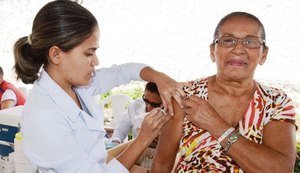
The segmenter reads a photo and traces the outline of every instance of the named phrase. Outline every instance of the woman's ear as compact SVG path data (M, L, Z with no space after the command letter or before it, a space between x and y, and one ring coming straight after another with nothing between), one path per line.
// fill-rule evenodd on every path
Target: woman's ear
M213 63L214 62L216 61L214 52L215 48L215 44L211 43L213 44L210 44L210 57Z
M263 48L263 52L259 61L259 65L263 65L265 62L266 61L269 48L266 46Z
M61 59L60 54L62 51L58 46L52 46L49 50L49 59L50 63L56 64L60 64L59 63Z

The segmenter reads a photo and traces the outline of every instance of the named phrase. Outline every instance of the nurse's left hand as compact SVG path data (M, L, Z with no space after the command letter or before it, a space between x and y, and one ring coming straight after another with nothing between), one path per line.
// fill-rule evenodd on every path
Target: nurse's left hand
M172 98L174 98L180 107L183 108L183 106L182 101L185 96L185 93L182 88L184 86L190 87L188 83L184 82L178 82L166 75L162 73L163 74L157 77L155 82L157 85L163 104L165 111L169 113L170 115L174 115L174 112L172 102Z
M142 123L139 135L139 137L143 137L142 138L149 141L146 142L149 144L157 137L165 123L169 120L171 116L167 114L166 114L159 108L155 108L146 115Z
M174 115L174 112L172 102L172 98L176 99L175 100L182 109L183 107L182 101L185 97L185 93L182 88L184 86L188 87L188 88L192 87L187 83L183 82L178 82L173 79L167 75L152 68L148 66L142 69L140 74L142 79L156 83L160 95L162 100L165 112L169 113L170 115Z

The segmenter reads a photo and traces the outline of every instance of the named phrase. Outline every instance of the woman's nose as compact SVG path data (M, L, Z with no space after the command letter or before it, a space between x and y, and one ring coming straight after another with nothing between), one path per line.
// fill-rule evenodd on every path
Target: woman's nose
M233 49L234 51L235 52L241 54L241 53L245 53L245 48L246 48L243 43L243 40L242 39L238 39Z
M92 65L95 66L99 65L99 61L97 56L94 56L92 60Z

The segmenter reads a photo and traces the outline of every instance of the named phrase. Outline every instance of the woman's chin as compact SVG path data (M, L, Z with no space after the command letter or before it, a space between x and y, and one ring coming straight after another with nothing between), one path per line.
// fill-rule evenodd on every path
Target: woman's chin
M85 86L90 84L91 80L92 79L84 81L83 81L77 84L77 86Z

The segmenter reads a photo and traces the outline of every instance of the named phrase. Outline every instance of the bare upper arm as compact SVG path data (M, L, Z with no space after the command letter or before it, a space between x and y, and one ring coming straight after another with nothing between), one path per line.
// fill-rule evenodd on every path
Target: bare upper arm
M1 102L1 109L4 109L9 108L14 106L14 100L8 99L9 100L5 100Z
M156 153L154 158L152 172L162 172L165 168L168 169L164 172L169 172L172 170L177 152L178 152L178 148L180 139L182 136L183 112L180 108L176 101L173 98L172 103L173 101L174 111L174 115L166 124L163 128L159 136L159 141L158 145L156 149Z
M296 154L296 132L295 127L296 126L291 123L278 121L272 121L264 128L263 137L263 145L264 145L271 148L281 154L286 158L288 162L292 164L291 166L293 166L295 162Z

